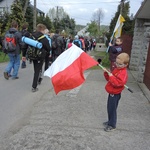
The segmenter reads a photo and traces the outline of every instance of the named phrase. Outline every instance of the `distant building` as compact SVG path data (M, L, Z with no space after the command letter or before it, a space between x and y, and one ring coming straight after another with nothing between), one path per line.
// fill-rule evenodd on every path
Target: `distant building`
M87 32L88 26L87 26L76 33L78 34L76 35L83 36L89 36L90 34L91 33Z
M150 13L148 13L150 8L150 0L144 0L141 6L135 16L135 22L134 35L132 44L131 57L130 64L129 68L132 70L135 70L136 80L145 84L148 88L150 91Z
M14 0L0 0L0 18L4 16L2 15L4 15L6 11L8 14L11 10L11 5L13 4ZM45 14L45 13L37 8L37 15L40 16L44 16ZM30 7L33 8L33 5L30 4Z

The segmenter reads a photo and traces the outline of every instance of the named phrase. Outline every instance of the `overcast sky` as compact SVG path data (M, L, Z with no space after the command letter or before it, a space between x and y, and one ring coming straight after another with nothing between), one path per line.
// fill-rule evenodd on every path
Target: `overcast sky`
M101 23L101 24L105 25L109 25L112 17L113 17L117 10L117 6L119 5L120 1L121 0L73 0L75 1L67 0L36 0L37 2L37 8L38 8L44 12L47 13L49 9L57 6L61 6L64 8L65 12L67 12L71 18L75 19L77 25L78 24L85 25L91 21L92 15L94 12L95 11L100 8L102 9L104 13L104 17ZM130 1L130 15L132 12L134 16L140 7L143 0L142 0L127 0ZM33 4L34 0L31 0L31 4Z

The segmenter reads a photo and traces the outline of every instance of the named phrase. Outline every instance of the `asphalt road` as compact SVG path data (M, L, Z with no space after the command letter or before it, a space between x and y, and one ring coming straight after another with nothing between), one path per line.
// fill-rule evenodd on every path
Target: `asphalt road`
M135 93L131 93L125 89L122 93L122 97L119 103L118 112L118 117L117 130L109 133L104 131L103 122L107 120L107 114L106 110L107 102L107 94L104 87L106 82L103 76L103 70L88 70L85 72L86 80L82 85L72 90L63 91L56 95L53 90L50 80L45 76L43 82L39 87L39 91L35 93L31 93L31 88L33 72L31 65L28 65L26 69L21 69L19 72L19 80L11 80L7 81L3 79L3 75L0 78L1 87L0 92L1 96L0 105L0 134L8 133L4 137L0 142L0 150L150 150L150 104L148 100L129 71L129 79L127 84Z
M34 104L39 101L42 96L47 89L48 91L51 87L52 88L50 80L46 77L44 82L43 80L44 86L45 87L42 87L42 83L39 87L39 92L33 93L31 92L31 88L33 76L33 64L31 64L27 63L27 68L23 69L20 68L18 76L19 76L19 79L15 80L10 79L8 80L4 79L3 74L5 67L8 64L4 63L1 63L3 64L0 64L0 110L0 138L1 140L4 135L7 136L12 133L10 132L11 128L15 128L17 131L22 125L27 124L27 121L26 121L29 116ZM40 88L41 85L42 88Z

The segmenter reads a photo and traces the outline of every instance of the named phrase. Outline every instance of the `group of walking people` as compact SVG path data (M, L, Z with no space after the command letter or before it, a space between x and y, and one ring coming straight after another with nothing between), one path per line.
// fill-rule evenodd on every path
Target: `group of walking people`
M28 25L27 23L23 24L22 29L20 32L18 29L18 24L16 21L12 21L11 26L11 27L6 33L2 43L3 49L7 54L9 58L9 62L4 71L4 77L7 81L10 78L15 79L19 79L18 73L20 65L21 53L22 55L21 69L22 68L26 68L26 59L29 59L30 63L32 62L33 64L34 69L34 73L32 85L32 92L36 92L38 90L37 86L41 83L42 79L42 71L43 65L45 62L44 70L47 70L49 66L49 63L53 61L65 50L65 46L63 46L63 37L59 35L59 33L60 32L56 31L56 34L51 37L50 36L49 30L47 28L44 24L38 24L35 31L33 33L29 33L28 30ZM30 59L30 57L28 58L28 51L29 47L31 46L21 41L23 36L36 40L43 44L42 45L41 51L44 52L44 57L43 57L36 59ZM12 42L9 41L9 44L6 44L8 39L7 36L9 35L14 36L15 42L14 40L15 45L15 49L12 50L12 45L10 49L10 45L14 42L10 41ZM52 47L53 41L52 43L54 37L56 37L61 44L56 46L55 48ZM7 49L8 47L8 51Z

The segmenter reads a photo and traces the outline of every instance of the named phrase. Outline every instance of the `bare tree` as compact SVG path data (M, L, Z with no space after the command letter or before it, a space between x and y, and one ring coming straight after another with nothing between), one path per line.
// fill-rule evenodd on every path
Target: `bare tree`
M95 12L94 12L92 16L92 20L96 22L98 26L98 31L100 35L100 27L102 20L104 17L104 13L102 9L100 8Z
M66 18L67 14L68 15L63 8L63 7L56 6L58 7L54 8L50 8L48 14L47 14L49 18L53 21L56 20L54 19L60 20L64 18Z

